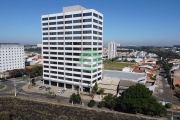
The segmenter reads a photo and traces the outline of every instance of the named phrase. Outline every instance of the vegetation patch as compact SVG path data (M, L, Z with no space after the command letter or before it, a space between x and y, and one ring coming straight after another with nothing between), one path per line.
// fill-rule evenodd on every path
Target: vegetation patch
M1 84L0 85L0 90L4 88L5 86Z
M31 89L40 85L34 85L30 84L29 86L28 84L28 89Z
M19 119L28 120L145 120L148 118L143 118L131 115L123 114L119 114L115 113L91 110L85 109L86 108L71 107L59 105L51 104L44 103L27 100L23 100L18 98L0 98L0 120L21 120ZM148 119L155 120L155 118L152 119L150 118Z
M125 67L131 66L135 63L123 62L109 62L104 64L104 69L109 70L121 70Z

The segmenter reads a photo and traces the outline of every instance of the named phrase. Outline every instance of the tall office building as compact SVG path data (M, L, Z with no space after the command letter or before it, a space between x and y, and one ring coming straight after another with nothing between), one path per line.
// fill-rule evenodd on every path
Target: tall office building
M43 48L42 46L43 64L43 76L45 84L53 85L57 85L57 87L72 88L79 87L83 90L91 90L95 83L95 82L99 82L102 78L102 55L103 33L103 15L97 11L93 9L87 9L81 6L77 5L77 6L64 7L62 13L50 14L46 15L42 15L42 40ZM87 60L82 60L82 54L88 51L92 52L94 49L93 54L98 55L98 62L94 59L92 54L83 58ZM88 65L83 63L87 62L87 61L92 64ZM87 67L93 69L86 69Z
M115 42L112 42L108 43L108 58L110 59L116 57L117 48L117 44Z
M0 43L0 72L4 72L8 70L18 69L22 69L25 68L24 57L24 45L21 45L17 43Z

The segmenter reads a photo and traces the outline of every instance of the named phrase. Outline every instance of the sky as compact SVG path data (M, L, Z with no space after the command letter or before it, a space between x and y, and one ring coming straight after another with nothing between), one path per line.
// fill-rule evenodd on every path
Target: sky
M126 45L163 46L180 45L180 0L1 0L0 5L0 43L12 43L31 44L35 44L42 43L41 18L42 15L46 14L61 13L63 7L76 5L80 5L88 9L94 9L98 11L104 15L104 24L103 33L104 45L111 41L114 41L122 45Z

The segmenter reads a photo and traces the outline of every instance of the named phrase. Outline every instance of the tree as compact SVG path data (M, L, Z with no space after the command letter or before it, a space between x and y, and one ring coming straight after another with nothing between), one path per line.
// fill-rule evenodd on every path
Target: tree
M115 107L117 102L116 101L116 96L114 96L114 95L109 93L108 95L104 97L104 100L105 106L111 109L115 109L113 108Z
M97 82L96 82L93 88L93 91L96 93L98 89L98 85Z
M88 106L92 108L96 103L94 100L90 100L90 103L89 101Z
M137 86L132 86L128 88L128 89L124 91L120 97L118 97L117 104L117 106L118 110L130 113L139 113L151 115L166 115L167 112L164 106L163 106L153 97L152 96L152 91L145 87L145 85L139 84L135 85Z
M80 104L81 102L81 98L79 94L72 93L74 94L70 95L70 101L68 102L72 103L73 102L75 104Z
M105 105L104 101L102 101L98 103L98 108L101 108L105 106Z
M127 57L124 61L123 59L123 62L128 62Z
M166 105L165 103L165 107L169 109L173 106L172 105L171 103L167 103Z
M104 92L105 90L101 88L101 90L100 88L98 92L100 95L104 94Z

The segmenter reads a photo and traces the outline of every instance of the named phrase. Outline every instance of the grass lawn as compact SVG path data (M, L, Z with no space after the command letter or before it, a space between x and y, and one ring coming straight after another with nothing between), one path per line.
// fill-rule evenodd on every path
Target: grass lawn
M1 84L0 85L0 90L4 88L5 86Z
M110 63L105 63L104 65L104 69L107 70L122 70L122 68L130 66L131 66L135 63L123 62L108 62Z

